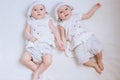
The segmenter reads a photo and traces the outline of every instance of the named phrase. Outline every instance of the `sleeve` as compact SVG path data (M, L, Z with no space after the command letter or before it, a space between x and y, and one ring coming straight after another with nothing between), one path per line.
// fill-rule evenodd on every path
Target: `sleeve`
M80 19L81 21L82 19L82 14L79 14L78 16Z
M26 21L26 22L29 26L31 23L31 19L29 17Z
M75 19L80 20L82 20L82 15L84 14L80 13L82 14L76 14L74 15Z
M58 22L58 25L64 27L64 25L61 21L59 24Z

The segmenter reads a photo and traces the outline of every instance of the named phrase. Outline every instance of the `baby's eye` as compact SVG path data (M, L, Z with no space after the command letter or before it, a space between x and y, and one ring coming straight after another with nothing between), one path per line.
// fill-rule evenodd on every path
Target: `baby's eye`
M64 9L67 10L68 10L68 8Z
M34 11L37 11L37 9L34 9Z
M44 9L39 9L42 11Z
M64 11L60 11L60 14L64 13L62 12Z

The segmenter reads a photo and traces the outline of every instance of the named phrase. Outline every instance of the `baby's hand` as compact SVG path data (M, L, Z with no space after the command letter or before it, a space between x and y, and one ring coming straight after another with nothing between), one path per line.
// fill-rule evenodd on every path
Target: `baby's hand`
M57 45L60 50L65 51L65 48L63 43L60 39L60 41L57 41Z
M33 37L29 40L34 43L37 39L38 38Z
M62 49L64 52L66 48L66 44L62 43L61 51Z
M100 9L101 5L100 3L96 3L95 5L98 9L99 7Z

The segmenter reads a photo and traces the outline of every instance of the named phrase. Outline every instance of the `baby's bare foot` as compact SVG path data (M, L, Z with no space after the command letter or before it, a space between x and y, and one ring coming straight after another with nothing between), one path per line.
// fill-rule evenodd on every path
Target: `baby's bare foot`
M102 71L97 64L93 67L100 75L102 72Z
M32 80L39 80L39 76L37 74L33 74L32 76Z
M101 70L103 71L104 69L103 63L100 61L96 63L98 64L98 65Z
M40 75L39 76L39 80L46 80L43 74L42 74Z

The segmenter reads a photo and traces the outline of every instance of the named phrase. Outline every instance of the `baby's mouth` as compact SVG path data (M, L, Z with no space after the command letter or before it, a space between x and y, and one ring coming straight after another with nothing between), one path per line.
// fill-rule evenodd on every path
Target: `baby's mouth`
M37 14L39 16L42 14Z
M66 14L65 17L66 17L70 14Z

